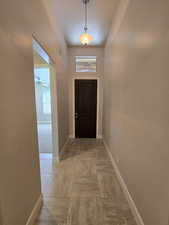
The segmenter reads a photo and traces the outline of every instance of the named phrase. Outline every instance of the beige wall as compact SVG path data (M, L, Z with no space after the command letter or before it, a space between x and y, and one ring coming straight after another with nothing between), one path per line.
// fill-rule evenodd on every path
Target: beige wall
M103 123L103 129L104 137L117 163L130 192L146 225L167 225L169 213L169 112L169 12L169 1L165 0L145 0L125 1L121 0L120 9L114 17L113 24L105 50L104 104Z
M86 77L86 78L95 77L99 78L99 97L98 124L98 137L101 137L102 135L102 115L103 95L103 62L104 64L103 57L103 48L95 47L70 47L68 48L69 62L69 133L70 137L74 137L73 120L73 78ZM97 56L97 72L95 73L76 73L75 68L75 56Z
M0 225L3 225L2 217L1 210L1 204L0 206Z
M64 143L68 135L67 96L67 82L65 70L66 70L66 47L64 41L60 38L56 38L56 33L53 29L43 5L41 1L28 0L30 1L22 0L11 1L7 0L1 2L0 13L0 69L1 73L0 78L0 122L1 126L0 139L0 201L1 205L0 208L2 216L3 225L25 225L28 218L41 192L39 168L39 161L37 145L37 139L35 109L34 82L33 67L32 34L38 39L56 63L56 67L58 86L59 128L60 146Z

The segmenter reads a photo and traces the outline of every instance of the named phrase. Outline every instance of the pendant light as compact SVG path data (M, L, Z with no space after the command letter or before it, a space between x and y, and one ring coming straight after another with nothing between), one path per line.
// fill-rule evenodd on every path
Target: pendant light
M83 45L88 45L92 40L93 39L91 35L87 33L88 30L87 21L88 23L87 18L88 20L87 15L88 17L87 4L88 4L90 0L82 0L84 5L85 5L85 20L84 33L80 36L80 40Z

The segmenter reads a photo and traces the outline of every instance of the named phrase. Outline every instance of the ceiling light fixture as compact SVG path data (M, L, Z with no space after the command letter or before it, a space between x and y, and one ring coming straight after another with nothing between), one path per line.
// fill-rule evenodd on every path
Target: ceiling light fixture
M93 39L91 35L87 33L88 29L87 23L88 21L87 22L88 17L87 19L88 16L87 5L88 4L90 0L82 0L82 1L85 6L85 23L84 30L85 32L80 36L80 40L83 45L88 45L92 40Z

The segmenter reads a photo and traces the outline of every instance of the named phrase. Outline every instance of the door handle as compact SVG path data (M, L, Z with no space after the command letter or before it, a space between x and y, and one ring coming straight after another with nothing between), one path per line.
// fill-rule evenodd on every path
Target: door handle
M75 113L75 119L78 119L78 113Z

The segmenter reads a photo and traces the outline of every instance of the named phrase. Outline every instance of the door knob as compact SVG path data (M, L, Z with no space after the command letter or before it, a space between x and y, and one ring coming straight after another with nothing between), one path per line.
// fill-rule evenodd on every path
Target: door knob
M79 118L78 117L78 113L75 113L75 119Z

